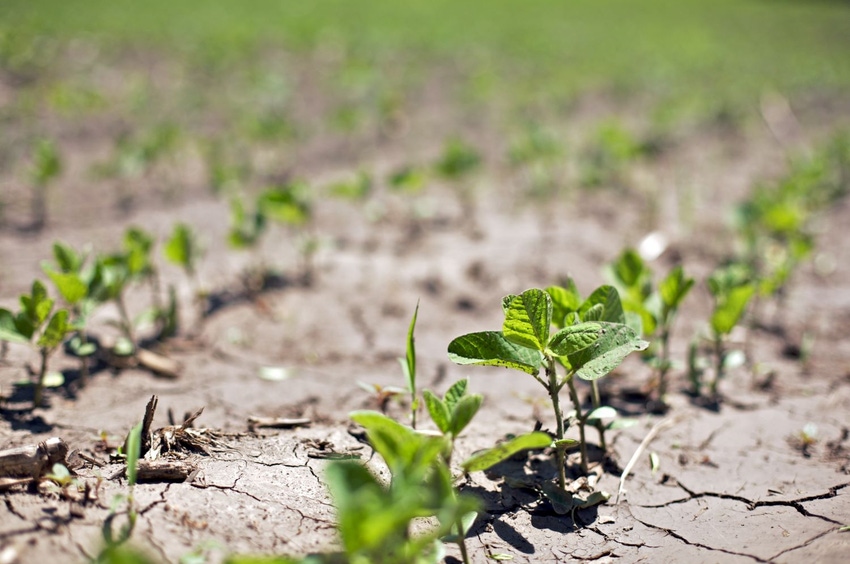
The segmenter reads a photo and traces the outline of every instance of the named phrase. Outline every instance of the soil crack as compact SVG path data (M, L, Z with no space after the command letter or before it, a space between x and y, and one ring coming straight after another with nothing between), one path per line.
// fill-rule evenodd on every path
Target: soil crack
M706 497L735 501L745 504L750 511L760 507L792 507L803 516L817 518L832 524L841 525L842 523L828 517L810 512L802 504L807 502L832 498L837 496L839 491L849 486L850 483L840 484L829 488L826 493L808 496L791 500L762 500L754 501L739 495L714 492L698 492L690 489L678 480L676 480L677 485L688 494L688 497L669 501L663 504L653 505L638 505L637 507L648 509L658 509Z
M691 541L682 535L671 529L643 521L632 515L636 521L649 528L663 532L687 545L707 550L719 552L736 556L750 558L757 562L764 563L769 563L773 559L763 559L757 556L750 554L736 552L721 548L711 546L701 543Z

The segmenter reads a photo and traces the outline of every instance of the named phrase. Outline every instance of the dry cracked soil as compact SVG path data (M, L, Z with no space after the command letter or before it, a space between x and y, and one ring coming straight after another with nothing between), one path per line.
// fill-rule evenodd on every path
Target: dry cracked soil
M501 296L573 277L584 294L603 282L602 266L653 230L662 233L670 245L652 265L660 273L679 263L700 280L678 319L673 344L674 357L683 361L689 339L704 326L710 303L702 278L733 249L727 214L757 181L779 177L787 167L786 154L767 129L756 125L737 131L709 127L685 131L656 158L634 165L626 182L653 190L571 190L547 201L522 202L517 186L524 182L503 165L487 167L470 180L472 205L447 183L410 197L378 190L376 208L329 197L317 200L312 228L321 241L310 280L304 278L292 232L276 229L255 254L239 254L225 245L229 206L206 191L200 172L189 167L188 178L178 193L139 185L131 205L119 209L115 193L102 183L89 183L83 173L104 147L83 134L68 145L68 170L52 195L48 228L33 234L10 221L0 233L0 303L9 307L39 273L55 239L104 250L115 249L126 226L139 225L163 238L177 220L193 226L207 249L198 274L212 304L202 318L192 303L190 286L179 270L162 265L163 280L177 285L183 306L181 334L158 350L181 363L180 377L168 380L136 368L98 370L83 389L75 378L76 361L59 354L54 367L66 371L66 385L49 390L45 408L28 410L29 389L17 385L36 358L24 347L12 346L0 367L3 401L0 437L2 448L30 445L60 436L72 449L67 462L88 489L85 500L69 500L44 488L14 487L0 493L0 552L3 562L84 561L97 553L112 498L127 491L121 464L110 462L101 449L121 443L153 394L160 398L154 429L204 407L193 427L209 439L206 452L188 456L196 470L184 481L141 483L135 491L141 515L131 542L164 563L197 553L213 563L233 553L304 554L335 546L334 508L323 483L323 471L332 456L345 453L378 463L346 417L350 410L377 407L377 399L357 384L403 385L396 357L403 355L407 325L417 300L421 304L416 334L421 386L442 392L457 378L470 377L472 391L484 394L484 407L457 444L461 457L510 435L554 426L543 390L528 376L499 369L454 366L447 358L446 346L455 335L500 327ZM639 392L651 375L635 357L605 379L609 402L638 423L612 434L608 463L600 465L598 488L613 494L608 503L562 516L522 485L524 475L554 475L548 457L537 454L461 480L461 488L481 495L485 507L469 534L470 553L477 563L508 554L514 562L848 562L850 533L838 530L850 523L850 249L844 238L850 217L850 202L841 201L817 218L817 252L794 276L781 311L768 312L772 325L734 336L750 340L755 371L737 368L720 386L725 401L709 407L689 397L683 369L674 370L670 410L664 415L648 413ZM377 143L358 157L381 174L410 159L432 159L439 147L425 142L413 147ZM317 147L298 174L318 184L346 175L350 169L334 160L335 148ZM242 289L240 274L260 262L282 273L268 289L252 295ZM250 417L304 418L309 424L286 429L250 428ZM812 137L799 140L800 149L816 141L835 116L813 114ZM115 312L105 307L92 322L92 333L109 335ZM618 495L622 470L650 431L654 433ZM26 187L9 182L10 209L26 210ZM146 307L147 292L134 289L129 306L135 315ZM576 114L588 123L600 110L590 103ZM264 367L282 368L278 381L260 378ZM813 344L804 360L794 357L804 339ZM403 420L404 406L390 401L388 411ZM802 429L817 429L810 444L803 444Z

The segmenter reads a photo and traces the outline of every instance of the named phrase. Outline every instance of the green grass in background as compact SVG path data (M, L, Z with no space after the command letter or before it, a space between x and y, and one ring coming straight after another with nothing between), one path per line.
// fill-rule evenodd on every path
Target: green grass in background
M121 0L5 0L0 8L1 27L29 30L57 38L83 37L119 52L134 47L175 54L248 61L246 54L261 48L280 46L304 52L329 43L343 47L347 53L375 61L402 55L421 64L446 63L488 74L499 84L520 84L526 92L569 93L596 87L646 91L664 96L750 97L770 88L791 94L809 89L846 91L850 81L850 3L838 1L768 0L475 0L407 0L401 3L384 0L239 0L206 0L202 1L152 0L143 3Z

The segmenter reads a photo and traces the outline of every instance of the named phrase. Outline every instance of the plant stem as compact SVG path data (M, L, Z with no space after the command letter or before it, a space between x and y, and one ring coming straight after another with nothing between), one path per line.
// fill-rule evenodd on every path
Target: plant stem
M461 553L462 559L463 564L470 564L470 562L467 550L465 543L465 534L463 528L463 521L461 517L459 517L456 522L456 525L458 529L458 539L457 543L459 547Z
M35 409L41 405L43 397L43 385L46 372L48 359L50 351L47 347L41 347L40 350L41 363L34 393L33 406Z
M669 354L669 344L670 330L666 322L660 337L661 343L661 358L659 368L658 400L666 404L665 398L667 393L667 374L670 367Z
M115 299L122 321L122 328L125 336L132 344L135 348L136 345L133 327L124 300L123 293L121 293Z
M593 408L596 409L601 406L601 401L597 380L591 381L592 400ZM595 425L599 434L600 446L605 453L607 453L607 448L604 433L605 429L602 421L597 419Z
M585 421L581 409L581 405L575 385L574 380L574 374L570 374L567 383L569 387L570 396L575 408L579 429L580 436L581 464L582 472L586 474L588 471L588 459L584 427Z
M725 353L723 345L723 336L719 334L715 334L714 342L715 364L715 377L710 387L712 397L716 398L718 394L718 387L720 379L724 376L724 369Z
M561 441L564 437L564 428L563 417L559 402L559 389L557 379L557 375L554 361L551 357L547 357L545 366L547 378L547 389L551 399L556 420L556 440ZM556 446L559 487L564 490L566 485L565 466L565 454L563 446Z

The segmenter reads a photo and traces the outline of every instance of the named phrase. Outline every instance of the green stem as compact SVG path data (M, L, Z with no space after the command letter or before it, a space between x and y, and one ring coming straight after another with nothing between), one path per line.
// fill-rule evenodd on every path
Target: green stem
M725 353L723 345L723 336L719 334L715 334L714 344L715 362L715 377L711 385L710 389L712 396L716 398L718 394L718 388L719 382L724 375L724 369Z
M33 406L35 409L41 405L43 397L43 393L44 379L46 374L48 359L50 351L47 347L41 347L40 350L41 363L34 393Z
M136 344L133 327L124 301L123 292L116 297L116 302L122 321L122 328L125 336L132 344L135 349Z
M661 358L659 366L659 374L658 395L659 399L662 403L666 403L665 399L667 392L667 375L670 365L669 341L670 331L665 322L665 325L661 335Z
M461 553L462 559L463 564L470 564L470 562L465 541L465 534L463 528L463 522L461 517L459 517L456 522L456 525L458 529L458 539L457 543L459 547Z
M559 401L559 389L557 379L557 375L554 361L551 357L547 357L545 366L547 378L547 389L551 399L556 420L556 441L562 441L564 437L564 428L563 417ZM566 485L565 466L565 455L564 448L559 445L556 449L559 487L564 490Z
M593 380L591 383L592 399L593 409L601 408L601 400L597 381ZM595 425L599 435L600 446L603 451L607 453L607 447L604 433L605 429L602 421L597 419Z
M586 474L588 471L588 459L584 425L585 425L585 420L581 410L581 405L575 385L574 380L574 374L570 374L567 383L569 388L570 396L575 408L578 424L580 436L581 464L582 472Z

